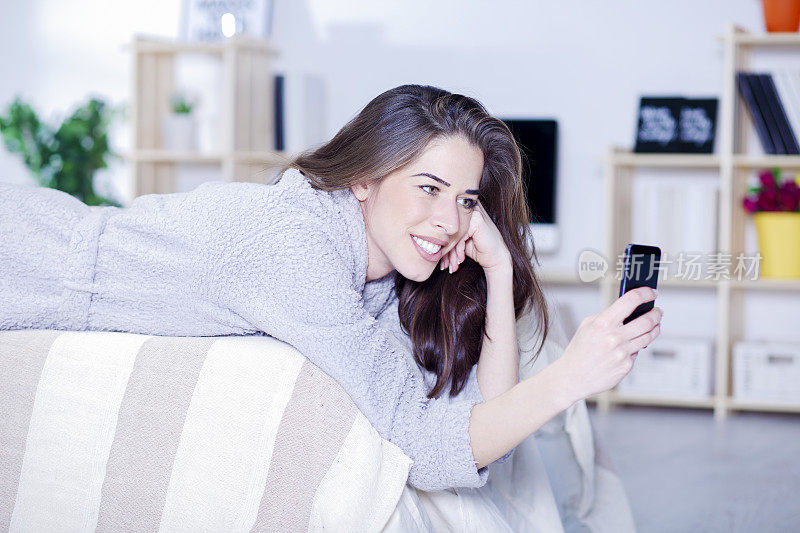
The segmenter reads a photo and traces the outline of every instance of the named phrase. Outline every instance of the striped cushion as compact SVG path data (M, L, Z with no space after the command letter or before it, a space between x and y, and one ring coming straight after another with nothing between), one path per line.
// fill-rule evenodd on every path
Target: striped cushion
M269 337L161 337L111 332L24 331L0 331L0 531L131 531L313 531L317 530L380 531L392 514L404 488L411 461L400 449L380 437L338 384L289 345Z

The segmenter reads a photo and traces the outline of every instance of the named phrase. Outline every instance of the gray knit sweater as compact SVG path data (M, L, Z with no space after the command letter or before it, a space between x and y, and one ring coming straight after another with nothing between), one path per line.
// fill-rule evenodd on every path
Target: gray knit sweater
M0 297L0 329L40 328L115 331L174 336L201 336L266 334L289 343L341 384L380 435L400 447L413 461L408 483L430 492L451 487L480 487L487 482L488 468L476 469L469 441L468 426L472 406L483 401L473 367L466 388L456 397L425 398L436 378L413 361L409 337L400 329L392 274L366 284L367 248L364 222L358 201L349 189L330 192L315 190L301 172L290 168L275 185L207 182L188 193L139 196L128 208L90 207L60 191L0 184Z

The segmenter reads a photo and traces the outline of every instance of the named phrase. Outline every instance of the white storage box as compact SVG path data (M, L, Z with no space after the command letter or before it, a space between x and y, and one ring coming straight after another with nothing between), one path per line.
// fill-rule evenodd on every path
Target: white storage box
M631 371L618 385L616 389L619 395L652 396L667 396L685 399L706 399L713 394L713 364L714 360L713 341L705 339L658 337L653 343L638 353Z
M742 400L767 403L800 404L800 343L748 342L736 342L733 351L733 397L738 400Z

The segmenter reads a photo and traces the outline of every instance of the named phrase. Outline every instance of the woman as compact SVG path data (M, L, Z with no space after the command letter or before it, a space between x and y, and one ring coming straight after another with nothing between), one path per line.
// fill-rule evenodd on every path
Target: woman
M630 292L606 310L585 320L560 359L520 384L515 319L526 311L535 314L544 339L548 328L545 301L533 270L519 151L508 128L473 99L429 86L403 85L377 96L328 143L293 160L276 185L208 182L189 193L142 196L128 208L91 207L57 190L0 186L0 232L4 232L0 261L0 329L36 328L121 331L161 335L201 336L266 333L292 345L339 382L380 434L398 446L414 461L408 483L424 491L484 485L487 465L504 455L572 402L616 385L632 367L632 356L659 334L660 309L624 326L620 322L652 294ZM436 377L432 389L425 376Z

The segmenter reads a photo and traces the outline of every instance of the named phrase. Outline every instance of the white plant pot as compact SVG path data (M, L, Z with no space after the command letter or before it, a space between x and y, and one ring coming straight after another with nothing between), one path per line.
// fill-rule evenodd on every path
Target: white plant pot
M197 129L194 115L176 114L171 114L164 117L162 121L162 137L164 149L176 151L197 151Z

